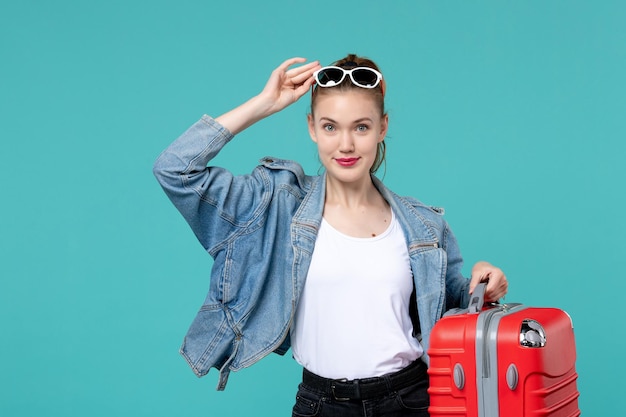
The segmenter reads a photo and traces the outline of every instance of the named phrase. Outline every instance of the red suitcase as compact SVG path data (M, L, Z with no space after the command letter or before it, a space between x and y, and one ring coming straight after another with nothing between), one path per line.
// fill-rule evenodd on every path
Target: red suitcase
M569 417L579 416L575 343L571 318L564 311L554 308L533 308L517 304L496 304L483 307L484 284L480 284L474 292L468 309L451 311L438 321L431 334L429 351L430 403L429 412L432 417L528 417L532 416Z

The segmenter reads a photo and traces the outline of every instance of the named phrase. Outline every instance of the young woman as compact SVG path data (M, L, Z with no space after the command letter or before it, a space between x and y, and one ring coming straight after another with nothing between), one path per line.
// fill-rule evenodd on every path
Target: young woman
M461 276L462 261L457 244L439 209L426 206L415 199L400 197L385 187L373 174L384 161L388 120L384 104L385 82L377 66L371 60L350 55L327 68L300 58L288 59L274 71L262 92L237 108L217 118L203 117L164 151L155 163L154 172L163 188L190 225L202 245L214 259L209 292L180 349L197 376L205 375L212 366L220 370L218 389L224 389L230 371L248 367L271 352L284 354L291 345L294 358L304 367L293 416L428 416L427 348L431 328L447 309L466 305L474 285L488 280L486 299L495 301L505 295L508 283L501 270L483 261L473 267L471 280ZM294 103L312 89L308 127L325 170L320 176L307 176L296 162L267 158L248 176L235 176L223 168L206 165L238 132Z

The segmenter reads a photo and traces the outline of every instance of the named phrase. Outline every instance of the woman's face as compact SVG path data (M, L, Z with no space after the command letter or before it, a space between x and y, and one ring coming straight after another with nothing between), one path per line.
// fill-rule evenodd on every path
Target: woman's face
M353 183L370 179L370 169L375 161L378 144L385 138L388 122L387 115L381 115L380 110L371 94L365 90L357 89L346 90L326 93L317 97L312 115L308 117L309 132L313 141L317 144L320 159L327 171L327 175L332 179L345 183Z

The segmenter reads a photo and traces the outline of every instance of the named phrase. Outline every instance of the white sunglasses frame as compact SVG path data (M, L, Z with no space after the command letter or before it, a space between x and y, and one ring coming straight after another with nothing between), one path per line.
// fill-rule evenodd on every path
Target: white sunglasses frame
M325 88L334 87L342 83L345 79L346 75L348 75L352 83L357 86L362 88L371 89L375 88L380 85L383 80L383 77L381 73L373 68L360 66L350 69L346 69L336 66L326 66L314 72L313 76L314 76L317 86ZM355 70L367 70L373 72L377 77L376 82L372 85L364 85L356 82L352 74ZM320 82L319 78L319 74L324 71L329 69L336 69L342 71L343 75L338 82L330 81L324 85Z

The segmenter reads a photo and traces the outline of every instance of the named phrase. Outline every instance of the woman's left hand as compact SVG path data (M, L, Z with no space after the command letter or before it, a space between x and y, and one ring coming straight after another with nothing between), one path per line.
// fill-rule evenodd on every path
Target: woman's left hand
M472 269L469 293L472 293L477 285L481 282L487 282L485 294L485 302L493 302L497 301L507 293L508 286L508 282L505 275L502 270L484 261L476 263Z

